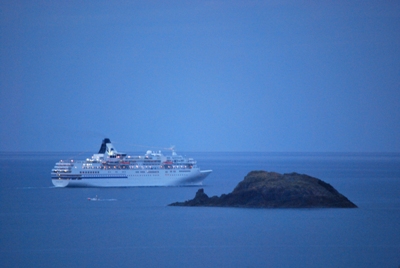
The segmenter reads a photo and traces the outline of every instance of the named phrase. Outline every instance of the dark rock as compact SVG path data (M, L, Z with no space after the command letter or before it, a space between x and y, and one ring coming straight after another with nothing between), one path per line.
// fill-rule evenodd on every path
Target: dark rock
M224 194L219 197L215 196L211 197L204 193L204 189L198 190L194 199L183 202L178 202L170 204L170 206L205 206L228 207L242 207L265 208L356 208L357 206L340 193L329 184L321 180L307 175L294 173L286 174L281 174L273 172L259 171L251 171L235 188L230 194Z

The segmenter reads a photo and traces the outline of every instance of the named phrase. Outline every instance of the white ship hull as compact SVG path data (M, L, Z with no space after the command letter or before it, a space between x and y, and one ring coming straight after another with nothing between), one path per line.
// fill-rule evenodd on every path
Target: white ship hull
M210 170L206 170L202 171L198 170L192 170L190 174L184 173L179 173L179 171L164 173L165 174L143 173L129 175L129 171L123 174L122 173L117 176L113 177L106 173L102 176L84 177L70 178L66 176L57 178L53 177L52 182L55 187L141 187L164 186L194 186L201 185L206 176L213 172Z

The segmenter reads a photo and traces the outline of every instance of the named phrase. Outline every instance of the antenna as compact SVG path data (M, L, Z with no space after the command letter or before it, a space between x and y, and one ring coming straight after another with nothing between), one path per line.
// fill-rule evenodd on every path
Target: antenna
M170 146L170 148L167 148L172 151L172 155L174 156L178 154L175 153L175 145L174 145Z

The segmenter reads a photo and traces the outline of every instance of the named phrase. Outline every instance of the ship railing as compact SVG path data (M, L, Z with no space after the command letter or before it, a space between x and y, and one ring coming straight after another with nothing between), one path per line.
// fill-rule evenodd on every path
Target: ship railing
M58 166L71 166L74 164L70 163L63 162L59 162L55 164Z
M52 172L55 173L71 173L71 169L53 169Z

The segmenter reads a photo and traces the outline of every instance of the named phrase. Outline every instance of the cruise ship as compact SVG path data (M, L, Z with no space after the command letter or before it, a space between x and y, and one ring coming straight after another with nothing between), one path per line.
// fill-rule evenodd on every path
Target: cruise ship
M147 151L146 154L138 156L128 156L127 154L118 152L112 144L110 139L106 138L102 142L99 152L91 157L81 161L69 160L57 162L51 172L51 177L53 185L57 187L128 187L151 186L191 186L202 185L203 181L213 170L200 170L196 162L193 158L187 158L177 155L173 149L171 155L163 155L161 152Z

